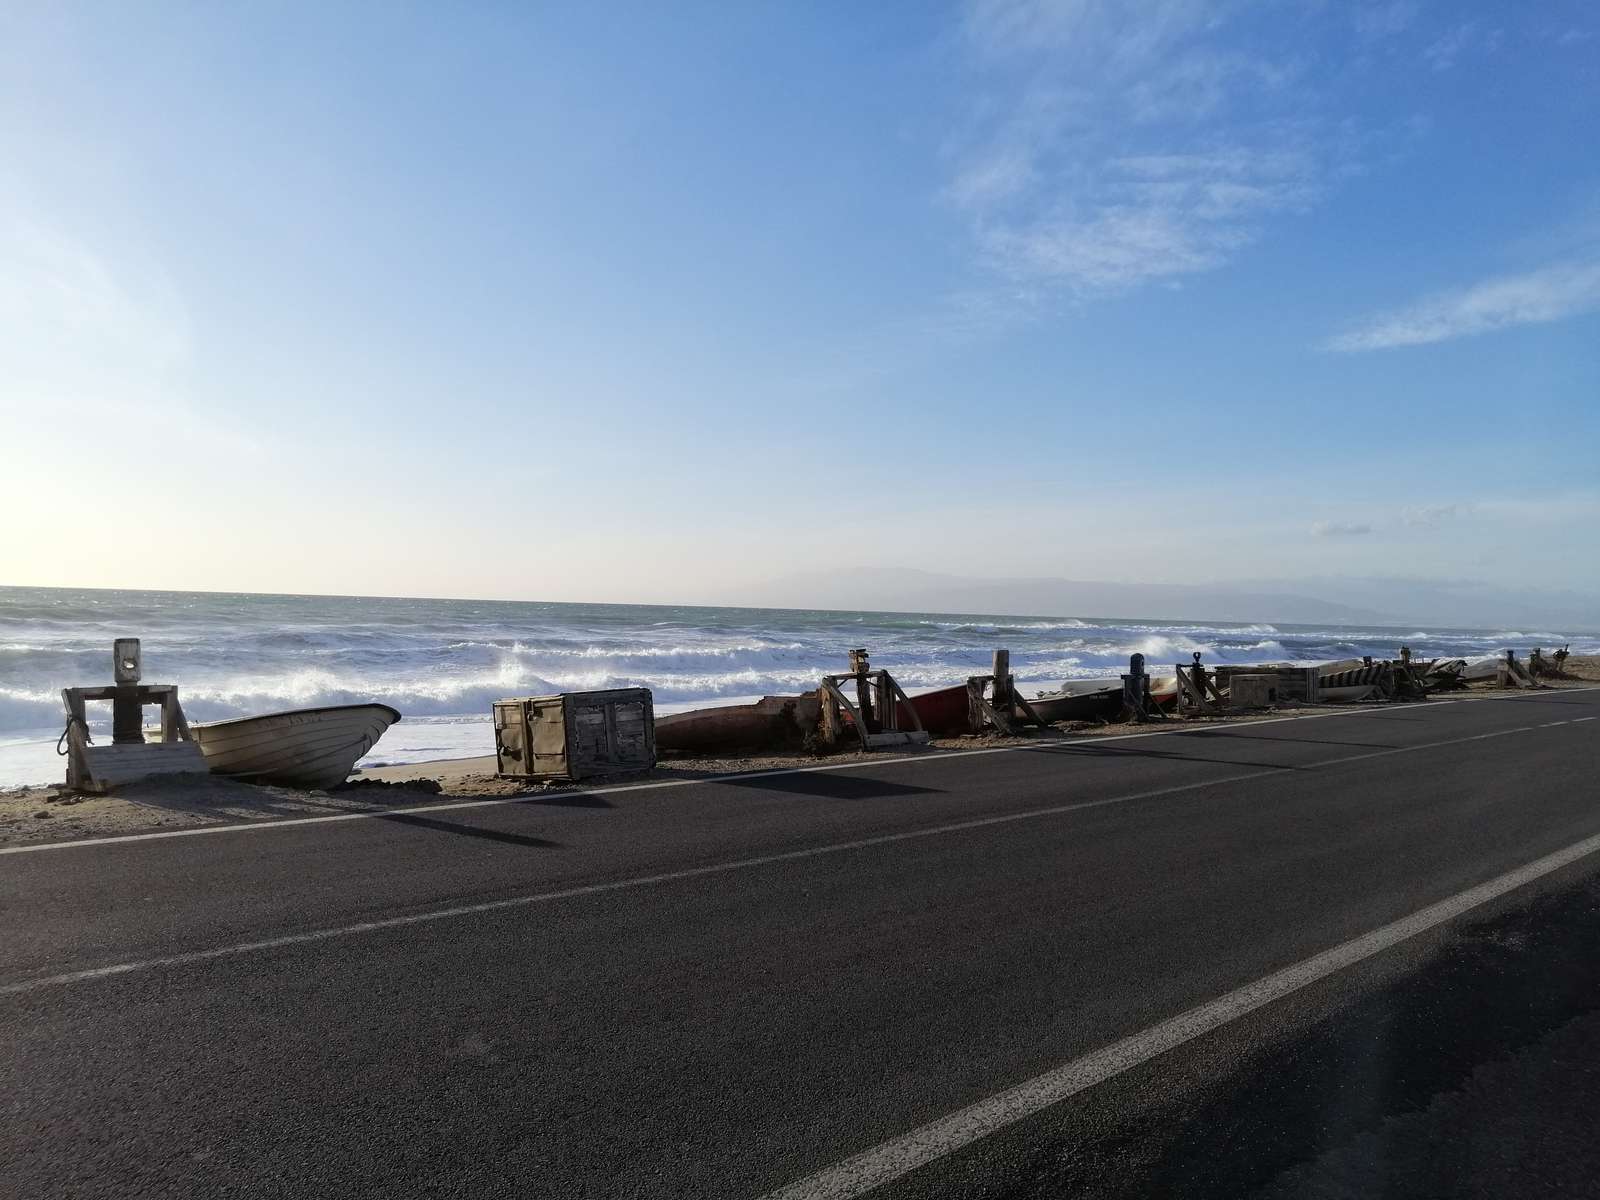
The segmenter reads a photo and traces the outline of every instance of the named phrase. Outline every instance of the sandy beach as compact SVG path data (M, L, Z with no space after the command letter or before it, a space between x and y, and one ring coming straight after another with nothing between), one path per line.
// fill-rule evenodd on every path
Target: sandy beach
M0 847L222 825L394 810L414 805L491 798L513 799L620 786L661 784L826 765L834 767L894 757L949 755L979 749L1189 730L1210 725L1231 725L1350 711L1371 705L1317 705L1274 709L1217 718L1174 719L1141 727L1115 723L1066 722L1046 730L1028 729L1010 739L989 733L937 739L926 746L865 754L848 750L826 755L742 755L664 758L654 770L606 776L576 783L532 784L496 776L493 756L436 760L367 770L338 788L323 792L257 785L211 776L173 776L129 785L108 796L73 793L59 785L0 790ZM1545 680L1549 688L1574 688L1600 684L1600 656L1573 657L1567 661L1567 678ZM1483 700L1522 694L1482 684L1439 697L1434 703Z

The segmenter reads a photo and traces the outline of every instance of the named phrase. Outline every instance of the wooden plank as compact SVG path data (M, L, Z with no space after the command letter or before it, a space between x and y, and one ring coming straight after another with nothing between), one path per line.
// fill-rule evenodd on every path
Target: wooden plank
M1013 689L1012 701L1015 707L1021 709L1026 716L1038 727L1042 729L1047 728L1046 724L1034 709L1027 699Z
M830 742L836 741L839 735L840 710L848 712L851 717L852 725L861 741L864 750L868 748L869 733L860 715L834 681L836 677L824 676L821 685L828 698L838 708L830 712L829 704L824 704L824 714L825 724L831 729ZM836 678L858 678L850 675Z
M970 722L974 725L974 732L980 732L986 725L991 725L1004 736L1014 733L1010 722L984 694L984 686L993 680L987 676L973 676L967 680Z
M888 679L893 692L893 699L899 702L894 707L896 714L896 723L898 726L898 713L902 707L909 715L914 731L922 731L923 727L919 715L900 685L885 671L885 678Z
M863 736L864 747L869 750L880 747L913 744L926 744L930 739L930 735L925 731L888 731L880 733L868 734Z
M993 681L992 702L995 709L1008 713L1011 711L1012 681L1009 660L1009 649L997 648L993 651L991 677Z
M102 792L124 784L159 775L178 774L207 774L207 765L197 744L190 742L175 742L134 745L86 746L81 750L85 775L76 785L87 790Z

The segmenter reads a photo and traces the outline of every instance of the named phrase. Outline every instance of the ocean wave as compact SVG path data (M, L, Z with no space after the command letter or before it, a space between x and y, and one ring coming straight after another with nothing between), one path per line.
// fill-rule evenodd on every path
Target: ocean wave
M28 730L39 731L61 726L65 718L59 693L46 690L20 689L0 686L0 730Z
M1122 673L1132 653L1143 653L1151 669L1165 672L1198 652L1218 665L1393 655L1404 640L1420 655L1469 656L1506 645L1572 643L1575 653L1594 652L1596 638L1540 633L1419 630L1412 634L1336 627L1287 630L1272 624L919 614L835 613L282 597L95 594L62 604L41 593L0 592L0 731L60 729L60 687L110 682L110 637L131 632L144 637L146 679L179 684L186 712L197 722L312 705L382 700L413 716L482 718L500 697L622 686L650 686L660 704L693 706L726 698L811 690L824 672L845 670L848 649L862 645L907 688L943 687L988 670L994 648L1006 647L1019 680L1031 686Z
M1091 623L1076 619L1067 618L1058 620L1040 621L1006 621L942 620L926 619L918 621L919 625L949 630L991 634L1009 632L1032 632L1062 630L1079 630L1099 628Z

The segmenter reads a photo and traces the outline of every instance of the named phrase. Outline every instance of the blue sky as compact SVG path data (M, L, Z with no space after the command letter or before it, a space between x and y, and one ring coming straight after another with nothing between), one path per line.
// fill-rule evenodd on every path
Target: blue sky
M829 565L872 564L965 573L1147 580L1342 577L1472 579L1514 570L1536 586L1600 592L1600 139L1600 15L1591 4L991 2L957 5L15 5L0 9L0 409L5 426L0 583L712 601L749 582Z

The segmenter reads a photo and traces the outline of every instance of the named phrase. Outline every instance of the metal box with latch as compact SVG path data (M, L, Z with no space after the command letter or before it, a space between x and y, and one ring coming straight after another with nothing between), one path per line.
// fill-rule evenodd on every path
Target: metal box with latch
M655 753L652 693L646 688L627 688L500 700L492 704L496 743L497 773L500 777L548 780L577 780L595 775L650 769L655 765Z
M1250 708L1269 707L1278 703L1278 677L1274 674L1232 674L1228 680L1229 692L1229 706L1233 708Z

